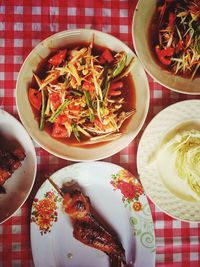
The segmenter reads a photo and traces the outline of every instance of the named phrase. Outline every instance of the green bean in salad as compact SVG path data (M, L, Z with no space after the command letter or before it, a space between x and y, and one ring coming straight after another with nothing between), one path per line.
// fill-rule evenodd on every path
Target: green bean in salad
M44 129L45 120L45 116L46 102L45 91L43 90L41 90L42 98L42 106L41 111L40 124L40 128L39 126L40 130L42 130Z
M54 123L56 119L61 113L69 103L70 102L67 98L58 108L54 114L52 114L52 115L49 119L50 122L53 123Z
M74 45L74 48L63 48L58 50L52 55L45 59L45 71L42 73L36 71L33 76L33 83L29 89L29 100L32 106L40 111L40 121L39 126L40 130L45 129L45 126L51 126L52 131L51 135L55 138L74 138L79 143L87 141L86 143L103 142L107 140L113 140L121 136L121 127L125 120L134 114L135 110L134 106L127 111L126 100L123 96L123 90L127 90L127 85L124 81L130 72L133 61L133 57L128 60L127 54L123 51L118 52L105 48L94 48L95 44L92 42L88 45Z
M115 77L119 75L123 70L126 64L127 60L127 56L128 55L124 54L121 60L117 65L113 72L113 77Z

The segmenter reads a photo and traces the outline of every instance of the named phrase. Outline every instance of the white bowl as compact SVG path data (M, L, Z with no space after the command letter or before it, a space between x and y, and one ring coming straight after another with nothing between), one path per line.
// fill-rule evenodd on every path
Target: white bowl
M149 26L156 8L157 0L139 0L133 18L132 31L134 47L135 47L136 53L141 61L145 69L152 77L154 79L164 86L176 92L194 95L200 95L200 77L193 80L179 76L175 75L168 71L163 69L159 64L157 64L150 50L150 46L148 42Z
M75 147L64 144L52 138L47 132L39 130L38 124L34 117L27 95L27 91L32 79L33 73L37 68L42 59L48 56L51 48L59 48L69 44L87 42L91 41L93 34L94 36L95 44L108 47L109 48L116 51L125 51L129 59L136 56L131 49L118 39L108 34L96 30L79 29L75 30L70 30L57 33L49 37L40 43L33 49L24 62L19 73L16 86L16 98L18 113L23 124L34 140L42 147L49 152L61 158L76 161L85 161L102 159L110 156L118 152L128 145L136 136L144 123L148 111L149 103L149 89L147 77L138 59L136 58L131 71L135 86L136 104L136 114L131 119L122 136L117 140L95 147Z

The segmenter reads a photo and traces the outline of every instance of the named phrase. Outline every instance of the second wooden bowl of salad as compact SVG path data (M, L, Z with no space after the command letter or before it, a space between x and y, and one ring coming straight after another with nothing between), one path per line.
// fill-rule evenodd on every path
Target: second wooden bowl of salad
M145 73L134 53L122 42L113 36L94 30L79 29L70 31L60 32L49 37L36 46L24 61L17 80L17 108L22 122L34 140L49 152L61 158L77 161L95 160L105 158L118 152L129 144L135 137L141 128L146 117L149 105L149 88Z
M200 8L199 0L148 0L150 1L140 0L138 3L133 19L133 38L134 44L137 54L144 66L146 70L153 78L166 87L177 92L194 95L200 95Z

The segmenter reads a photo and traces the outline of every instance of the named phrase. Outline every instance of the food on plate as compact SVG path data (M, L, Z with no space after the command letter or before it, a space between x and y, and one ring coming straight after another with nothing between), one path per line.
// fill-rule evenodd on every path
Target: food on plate
M185 181L185 182L190 188L196 196L198 198L200 198L200 131L196 130L192 130L188 131L184 131L176 135L170 142L166 144L166 147L171 149L176 155L175 165L175 169L177 173L181 180Z
M162 66L176 74L183 75L185 77L189 77L193 78L200 75L200 0L159 0L149 31L151 48L159 62L160 62Z
M35 116L38 120L40 130L46 130L52 137L69 144L93 144L113 140L120 137L126 124L125 121L135 113L135 104L134 85L129 72L134 60L132 59L128 62L126 53L112 51L108 48L98 47L93 41L89 44L75 44L52 52L48 57L43 60L34 74L31 86L28 89L28 95L29 101L33 109Z
M4 184L19 167L21 167L21 161L23 161L26 156L22 147L18 146L10 147L10 145L9 144L7 148L6 145L6 141L3 146L2 141L3 141L7 140L5 138L1 136L0 149L0 193L5 193L5 189L3 186Z
M166 176L170 179L176 181L176 186L181 185L181 189L187 194L191 196L194 200L200 200L200 131L196 129L192 129L188 130L184 130L180 131L174 135L169 139L164 140L161 147L159 151L159 157L157 157L158 164L159 170L163 169L163 164L168 162L168 173L164 174L166 170L162 170L162 175Z
M111 234L101 223L100 224L94 215L93 209L91 206L90 200L88 196L85 196L80 188L76 183L72 181L64 184L61 190L60 190L51 178L48 178L51 183L58 192L62 195L63 199L63 204L64 210L69 216L71 220L73 227L73 236L78 240L84 244L99 250L105 253L109 256L110 260L112 266L119 267L126 266L125 251L122 245L115 234Z

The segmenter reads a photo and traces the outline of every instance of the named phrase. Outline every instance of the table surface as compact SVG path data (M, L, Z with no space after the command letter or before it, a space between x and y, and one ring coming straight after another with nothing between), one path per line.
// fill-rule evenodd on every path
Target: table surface
M18 118L15 100L15 88L17 76L22 63L32 48L42 40L56 32L69 29L82 28L90 28L100 30L112 34L126 43L130 48L134 50L132 40L132 19L137 0L122 0L116 1L112 0L77 0L71 1L47 0L43 1L37 0L32 1L28 0L0 0L0 108L5 110ZM26 202L17 212L13 217L0 225L0 267L21 266L25 267L34 266L32 256L30 242L30 212L33 199L37 191L44 180L45 174L50 174L63 167L74 163L72 162L59 159L45 151L34 143L37 156L38 169L35 183L32 191ZM196 223L187 223L176 220L165 214L160 210L149 200L155 228L156 246L156 266L161 267L162 266L179 267L181 266L194 267L200 266L200 226ZM200 97L181 94L166 89L147 75L150 88L150 105L148 115L143 128L135 140L130 143L128 147L111 157L104 159L104 161L114 163L120 165L135 174L137 173L136 164L136 155L138 143L142 132L150 121L159 111L176 102L188 99L199 99Z

